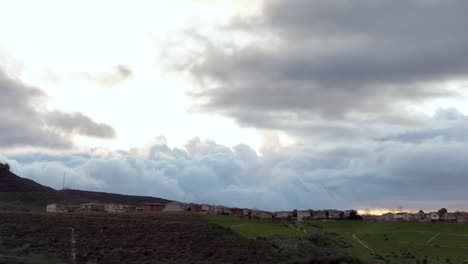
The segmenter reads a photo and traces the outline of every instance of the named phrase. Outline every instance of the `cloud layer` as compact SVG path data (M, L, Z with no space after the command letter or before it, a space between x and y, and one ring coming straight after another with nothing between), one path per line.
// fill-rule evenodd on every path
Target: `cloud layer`
M297 134L301 137L323 132L330 135L337 133L338 139L342 131L350 135L376 133L383 130L419 125L421 120L408 114L407 107L440 98L451 98L459 96L457 92L446 88L445 81L467 79L468 65L468 41L464 27L468 20L464 12L468 7L468 3L460 1L376 1L362 0L354 1L274 0L264 2L261 15L245 18L236 18L228 25L219 29L216 36L204 35L194 30L187 33L186 38L198 43L198 47L184 63L182 58L177 59L177 69L188 71L201 86L191 93L195 101L195 108L201 111L216 112L235 118L241 124L258 128L277 129Z
M0 68L0 148L19 147L27 147L68 148L72 147L72 136L77 135L100 138L111 138L115 137L115 131L111 126L101 123L97 123L90 118L78 112L72 113L66 113L59 111L48 111L45 107L45 103L46 95L39 89L25 85L24 83L9 76Z
M300 208L382 208L395 209L401 206L411 210L433 210L443 207L454 209L467 209L466 190L468 186L468 140L463 136L459 137L451 135L448 131L468 128L468 118L458 113L447 108L434 117L434 124L439 130L418 131L412 134L399 135L353 147L341 147L322 150L304 146L284 147L272 146L260 156L247 145L240 145L230 148L208 140L193 139L181 148L170 148L164 138L160 138L150 145L128 151L111 151L103 149L92 149L85 153L53 155L49 154L28 154L4 157L18 174L56 188L61 188L63 172L67 174L67 187L130 194L149 195L183 201L259 208L273 210Z

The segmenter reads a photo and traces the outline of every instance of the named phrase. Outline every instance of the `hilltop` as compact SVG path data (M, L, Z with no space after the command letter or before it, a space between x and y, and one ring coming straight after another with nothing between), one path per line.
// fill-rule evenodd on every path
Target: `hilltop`
M77 204L90 202L111 203L120 203L124 204L137 205L144 202L159 203L167 203L172 201L156 197L142 196L126 195L110 193L68 189L66 190L57 190L40 184L32 180L21 177L11 172L8 166L0 164L0 211L31 211L33 212L44 211L47 204L58 202L65 202L69 204Z

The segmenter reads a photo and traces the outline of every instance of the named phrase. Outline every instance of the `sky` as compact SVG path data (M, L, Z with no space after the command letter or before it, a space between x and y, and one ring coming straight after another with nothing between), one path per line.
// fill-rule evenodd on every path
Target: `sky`
M62 177L66 173L66 187L70 188L153 196L182 201L274 210L299 209L370 209L376 211L436 209L468 210L468 37L465 33L467 2L454 0L406 1L362 0L348 1L288 0L60 1L7 1L0 1L0 161L8 162L15 173L57 189L62 188Z

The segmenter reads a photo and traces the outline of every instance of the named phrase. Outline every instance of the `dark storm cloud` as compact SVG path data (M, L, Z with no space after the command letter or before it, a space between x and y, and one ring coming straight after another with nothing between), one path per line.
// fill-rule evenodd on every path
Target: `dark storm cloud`
M314 120L332 119L360 123L356 116L368 116L372 119L383 124L388 124L388 119L377 117L392 115L397 117L402 106L443 97L457 96L457 94L444 88L442 82L453 79L463 79L467 77L468 67L468 38L465 32L465 26L468 22L465 12L468 8L468 3L463 1L382 1L359 0L355 1L273 0L264 2L262 16L250 18L237 18L219 32L234 35L240 32L251 36L255 39L250 45L238 46L231 44L223 45L205 36L194 33L186 34L203 46L202 52L193 56L183 69L187 70L202 84L200 89L193 91L192 95L200 111L216 111L235 118L246 125L280 128L284 118L289 116L305 123ZM403 123L396 125L405 125L404 117L399 116Z
M78 112L72 113L65 113L58 111L49 112L44 115L47 126L54 127L66 133L75 134L87 135L88 136L100 138L115 138L115 132L113 128L109 125L95 122L90 118Z
M80 113L65 113L58 111L46 111L44 106L45 94L40 90L34 87L30 87L19 81L8 76L0 67L0 147L9 147L26 146L56 148L70 148L72 144L70 136L75 134L100 138L111 138L115 136L113 128L105 124L99 124Z

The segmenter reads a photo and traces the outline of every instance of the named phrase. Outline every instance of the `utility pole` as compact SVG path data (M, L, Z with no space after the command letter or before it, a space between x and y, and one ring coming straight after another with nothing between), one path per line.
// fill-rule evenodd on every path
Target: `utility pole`
M63 178L62 190L64 190L65 186L65 180L66 174L64 171Z

